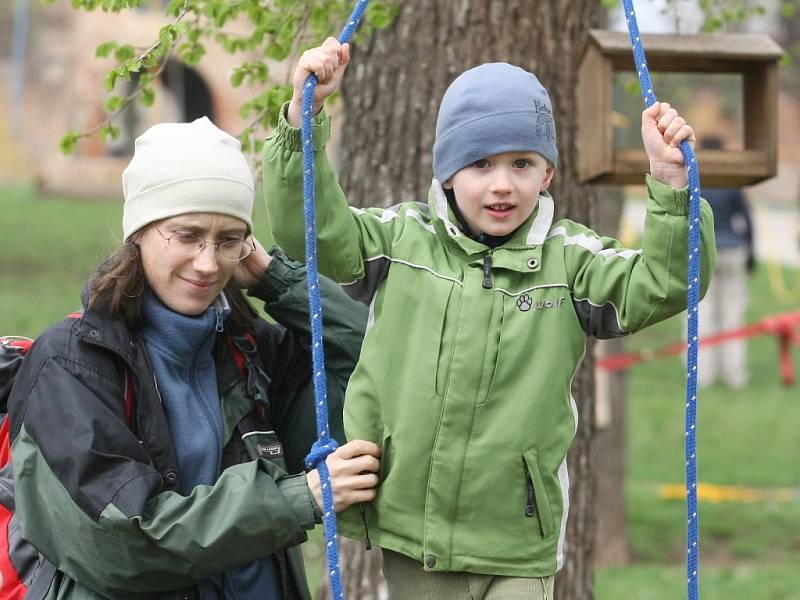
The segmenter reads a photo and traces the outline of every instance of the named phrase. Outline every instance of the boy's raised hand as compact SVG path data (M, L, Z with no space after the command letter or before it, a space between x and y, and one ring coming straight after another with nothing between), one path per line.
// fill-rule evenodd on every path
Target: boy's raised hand
M688 176L684 162L684 158L679 146L686 139L693 147L695 140L695 135L693 130L679 114L667 102L656 102L642 112L642 137L650 165L650 173L653 178L674 188L682 188L688 185Z
M329 36L321 46L307 50L300 58L293 74L293 95L288 109L287 120L294 127L299 127L301 123L301 116L303 89L307 78L313 72L317 77L318 83L315 89L312 114L316 115L321 109L327 97L337 90L350 59L349 44L340 44L336 38Z

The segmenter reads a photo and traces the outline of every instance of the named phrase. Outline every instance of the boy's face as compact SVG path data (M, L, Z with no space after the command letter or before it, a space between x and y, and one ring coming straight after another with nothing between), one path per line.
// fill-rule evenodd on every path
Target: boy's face
M505 152L482 159L458 171L443 187L453 189L457 205L472 234L485 233L494 236L504 236L513 232L531 215L537 204L540 192L547 189L554 173L554 169L545 158L534 152Z

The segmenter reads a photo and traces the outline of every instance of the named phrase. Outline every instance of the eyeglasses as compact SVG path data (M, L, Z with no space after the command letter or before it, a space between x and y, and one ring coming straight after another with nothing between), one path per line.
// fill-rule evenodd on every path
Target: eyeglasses
M159 230L157 226L153 225L154 228L164 240L168 242L169 247L184 255L196 255L202 253L208 243L216 246L216 254L223 259L235 262L240 261L247 257L256 249L253 240L248 241L241 239L231 239L221 242L207 241L195 234L188 232L176 232L172 235L166 236Z

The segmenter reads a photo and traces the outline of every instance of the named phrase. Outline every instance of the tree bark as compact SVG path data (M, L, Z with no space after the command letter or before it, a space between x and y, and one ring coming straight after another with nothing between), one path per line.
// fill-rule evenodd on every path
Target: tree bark
M393 24L353 49L353 58L343 84L343 119L340 179L351 204L359 206L388 206L408 200L425 200L432 175L432 153L438 104L448 84L465 69L489 61L507 61L534 72L551 94L558 137L559 165L552 189L558 213L591 226L594 191L577 181L576 138L577 63L587 30L600 24L603 12L599 0L406 0L399 3L399 13ZM590 460L594 418L593 389L593 351L589 343L584 364L573 380L573 391L579 411L578 429L569 458L571 489L565 565L557 578L556 595L560 600L592 599L592 570L595 523L595 483ZM345 577L374 576L361 568L369 553L361 552L363 558L348 556ZM351 595L351 599L374 597Z
M625 496L627 371L597 372L595 385L596 401L596 430L593 442L594 470L599 474L596 499L598 525L597 530L597 546L594 566L617 567L629 564L631 557L628 535ZM619 186L601 186L596 188L597 196L594 229L598 234L617 237L624 196ZM595 347L595 357L599 358L623 352L625 348L625 337L598 342Z

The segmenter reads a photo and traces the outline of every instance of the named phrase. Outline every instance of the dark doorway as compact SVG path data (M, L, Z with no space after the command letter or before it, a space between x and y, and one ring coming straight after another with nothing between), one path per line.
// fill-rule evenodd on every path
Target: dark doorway
M215 120L210 88L197 72L184 64L177 61L172 60L167 63L161 77L164 85L174 96L182 114L182 121L189 122L201 117L206 116L213 121Z

